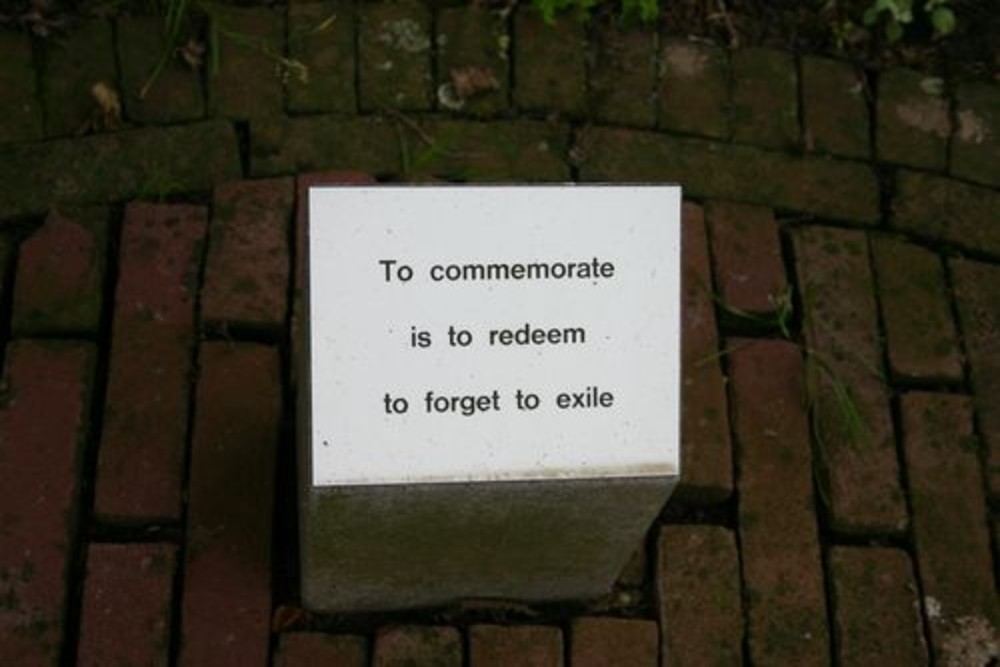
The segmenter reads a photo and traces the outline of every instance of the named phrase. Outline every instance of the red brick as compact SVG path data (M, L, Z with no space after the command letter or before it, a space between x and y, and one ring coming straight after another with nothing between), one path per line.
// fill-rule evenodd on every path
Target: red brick
M318 172L300 175L296 177L295 245L293 263L295 270L293 278L293 296L291 330L292 360L290 374L290 383L293 387L297 386L297 378L300 366L304 362L301 358L302 334L300 327L302 327L304 288L308 266L306 231L308 226L308 215L309 189L313 187L356 184L360 185L371 184L375 182L372 177L362 172L343 171L345 172Z
M222 185L215 190L202 300L202 319L207 324L274 329L283 326L287 313L287 293L289 273L288 227L291 221L294 193L291 178L260 181L243 181Z
M206 107L201 78L201 71L191 68L180 58L171 58L163 64L155 79L151 79L152 73L158 66L165 50L173 47L165 30L163 17L127 15L117 18L118 61L121 67L122 101L125 113L129 119L140 123L157 124L175 123L204 117Z
M658 95L659 127L666 129L724 139L730 135L728 65L725 51L713 45L677 39L668 39L664 44L660 57L660 82Z
M985 664L997 657L1000 646L1000 611L994 582L987 510L973 424L972 401L962 395L921 393L904 394L901 401L904 453L910 488L914 540L926 614L930 622L931 641L937 665ZM984 642L993 641L992 651L985 650Z
M95 513L109 519L179 518L192 357L195 337L194 314L199 269L206 224L206 210L196 206L133 204L126 209L123 225L102 439L98 459L95 501Z
M519 109L557 111L574 116L583 114L586 104L586 38L583 24L569 16L560 17L554 26L547 24L540 13L531 8L523 7L514 17L514 82L513 101Z
M77 23L59 41L51 40L46 42L45 65L42 81L43 98L46 104L45 123L47 136L77 135L88 130L98 108L90 89L98 81L114 87L117 79L111 23L104 19L89 19Z
M969 363L970 377L974 395L978 426L986 451L985 459L987 463L986 473L988 489L993 499L1000 499L1000 404L996 401L1000 393L1000 349L997 345L997 333L1000 329L1000 267L972 261L955 259L950 265L961 328Z
M599 122L621 125L648 127L655 125L656 49L656 35L654 30L637 27L623 28L618 21L610 18L601 22L594 33L594 50L593 65L590 72L590 103L592 116Z
M558 627L535 626L519 626L473 625L469 631L470 667L507 667L512 664L521 667L563 667L563 649L562 632Z
M766 313L775 311L778 300L788 289L782 257L778 229L772 210L763 207L710 201L706 206L706 218L709 226L717 289L725 308L731 308L747 313Z
M910 69L896 69L882 73L879 82L877 109L877 155L880 160L929 169L944 170L947 158L947 143L951 130L948 101L942 95L943 81Z
M958 176L996 187L1000 186L1000 170L997 166L1000 162L1000 88L994 84L982 82L968 82L959 85L956 92L956 112L957 128L951 144L951 172Z
M289 56L303 63L308 69L308 81L304 82L298 77L292 75L287 81L288 109L293 112L339 112L354 113L356 109L355 80L355 29L353 12L350 3L338 0L331 2L292 3L288 10L288 42Z
M725 384L718 357L719 353L711 272L702 209L695 204L685 203L682 210L682 357L681 478L674 493L675 501L702 504L712 504L724 501L732 493L732 465Z
M251 122L250 171L253 176L270 176L322 170L358 170L377 175L400 174L401 166L398 129L394 124L381 117L347 118L325 115Z
M834 635L841 664L862 667L878 667L894 664L916 667L927 664L927 650L922 631L922 621L916 583L908 555L900 550L884 548L834 547L829 556L834 610Z
M943 264L935 254L910 243L886 237L872 238L872 250L888 350L889 365L895 379L908 380L961 381L963 371L958 338L951 312Z
M659 637L657 625L654 621L631 619L591 617L574 619L570 630L571 652L570 664L574 667L604 667L612 665L616 667L654 667L658 665L659 647Z
M870 123L866 95L866 84L864 72L858 66L831 59L807 56L801 59L802 108L806 147L810 150L864 159L868 158L871 152L869 141Z
M882 368L882 353L867 239L864 232L809 226L794 233L794 252L804 310L804 332L810 355L808 394L813 412L813 430L818 460L814 461L823 498L829 508L832 529L852 533L897 533L905 528L907 519L900 483L887 386Z
M358 43L360 107L365 110L378 110L383 107L408 110L427 110L433 108L432 52L431 15L428 7L412 0L403 0L398 3L364 3L359 6L360 20Z
M733 533L721 526L666 526L660 532L658 548L657 578L659 613L662 630L662 664L674 667L741 667L743 663L743 642L744 638L739 559Z
M621 128L587 127L580 131L578 142L570 152L579 163L580 179L587 181L671 182L681 184L687 196L751 203L810 214L825 218L848 220L869 224L877 223L881 217L878 183L871 166L849 161L814 157L797 157L787 153Z
M0 143L12 141L39 139L42 134L42 111L36 95L36 78L33 64L31 39L26 35L6 30L0 33L0 60L3 64L0 74L0 108L6 110L0 122Z
M892 203L893 213L890 219L890 226L895 229L939 241L943 241L976 251L1000 256L1000 225L995 224L995 214L1000 208L1000 193L992 189L970 185L949 179L916 172L902 170L897 173L895 196Z
M330 635L318 633L297 633L282 634L275 654L274 667L311 667L321 665L325 667L366 667L368 663L367 639L359 636L343 635Z
M106 242L109 211L105 208L59 210L50 213L44 225L23 243L20 248L15 286L12 330L17 337L38 334L96 334L101 314Z
M162 544L94 544L89 547L77 662L80 666L127 665L168 665L173 581L176 565L176 546Z
M813 494L813 481L809 418L805 398L804 371L800 347L786 341L733 341L729 355L734 399L734 425L738 455L739 527L745 589L748 600L748 629L750 656L753 664L800 665L829 665L829 648L823 576Z
M374 652L373 667L460 667L463 663L461 636L456 628L440 626L417 626L392 626L379 629L376 636Z
M207 343L202 345L191 462L182 623L181 665L235 664L243 666L266 665L268 661L271 608L271 539L275 463L281 413L281 387L278 351L274 348L251 344Z
M779 148L790 148L798 145L800 137L798 114L798 87L795 61L792 55L778 50L762 48L744 48L733 52L731 57L733 82L732 104L733 112L733 138L737 141Z
M283 76L295 77L299 74L292 70L281 72L273 54L285 54L285 10L266 7L240 7L222 6L212 8L211 19L219 40L219 67L209 78L209 107L212 114L235 119L242 119L283 114L284 108Z
M500 47L501 39L508 37L505 19L485 6L477 6L466 4L466 6L442 8L438 13L435 24L437 35L438 104L442 104L441 86L452 86L451 93L455 92L451 78L453 74L470 67L477 68L493 77L497 85L494 90L485 90L467 99L460 101L460 108L454 110L461 113L482 116L494 115L508 109L509 87L509 59L506 49Z
M58 665L65 613L66 593L71 543L75 536L79 485L78 473L87 425L90 375L95 351L90 344L24 341L7 346L3 405L0 409L0 449L3 453L3 482L0 486L0 661L4 665Z

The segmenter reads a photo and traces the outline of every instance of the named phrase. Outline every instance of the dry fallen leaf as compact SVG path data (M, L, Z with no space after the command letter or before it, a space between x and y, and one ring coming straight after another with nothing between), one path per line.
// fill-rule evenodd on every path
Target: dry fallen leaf
M279 605L274 611L272 617L272 633L279 633L295 629L300 629L312 619L312 614L306 610L301 608L284 605Z
M489 68L478 66L471 66L452 69L449 74L455 93L462 99L468 99L477 95L498 89L500 85L496 77Z
M204 64L204 55L206 51L206 45L201 41L193 38L189 38L186 43L177 49L177 53L188 66L193 70L200 69Z
M117 92L109 85L104 82L97 82L91 88L91 93L98 106L98 110L95 114L93 129L118 129L122 123L121 117L122 113L120 98Z

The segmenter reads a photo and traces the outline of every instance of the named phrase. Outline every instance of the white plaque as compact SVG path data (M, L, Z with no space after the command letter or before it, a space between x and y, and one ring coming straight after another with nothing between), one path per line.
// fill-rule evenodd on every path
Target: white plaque
M680 332L680 188L672 186L561 186L390 186L313 188L310 192L309 269L312 482L314 486L384 485L459 482L677 476L679 470Z

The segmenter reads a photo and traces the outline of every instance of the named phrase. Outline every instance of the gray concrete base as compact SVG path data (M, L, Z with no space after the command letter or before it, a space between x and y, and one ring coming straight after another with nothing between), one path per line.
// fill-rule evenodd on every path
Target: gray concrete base
M307 608L319 611L392 610L445 604L464 598L497 598L530 601L583 600L606 594L668 498L676 477L589 480L325 487L303 491L300 516L302 602Z

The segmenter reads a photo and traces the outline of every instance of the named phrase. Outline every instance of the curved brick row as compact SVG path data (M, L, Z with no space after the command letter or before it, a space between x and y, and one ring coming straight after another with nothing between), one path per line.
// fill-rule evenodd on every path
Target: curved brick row
M775 207L830 218L873 224L879 219L879 190L874 171L863 163L815 157L793 157L787 154L742 146L676 137L650 132L594 127L581 132L576 149L580 163L579 173L583 181L675 182L682 185L687 196L724 199Z
M0 181L5 184L0 190L0 219L45 213L54 203L101 203L124 200L134 197L164 197L175 192L206 191L217 183L239 178L241 174L236 134L232 126L219 120L195 124L163 128L138 129L49 142L0 145Z

